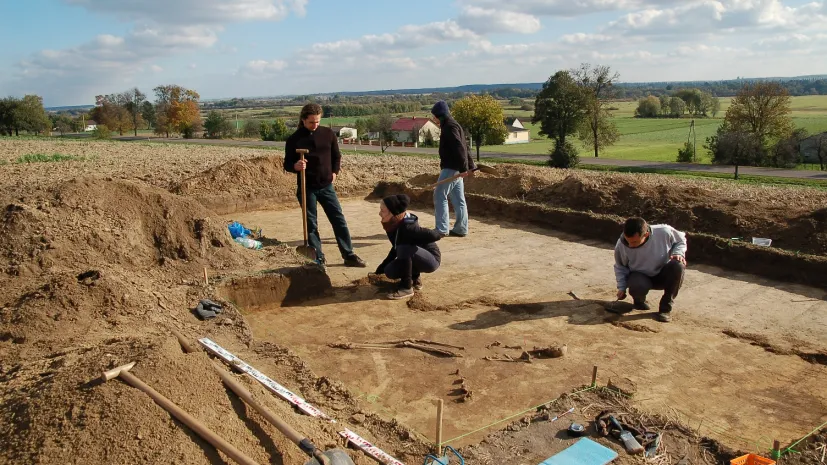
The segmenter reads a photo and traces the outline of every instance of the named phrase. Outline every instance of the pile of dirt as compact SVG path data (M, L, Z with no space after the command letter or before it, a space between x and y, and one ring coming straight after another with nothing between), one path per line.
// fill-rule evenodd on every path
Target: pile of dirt
M564 209L625 217L641 216L652 224L665 223L684 231L704 233L725 238L741 238L749 242L752 237L772 238L774 247L804 253L822 255L827 254L827 192L811 188L751 186L736 186L721 180L687 180L664 176L631 174L578 172L525 166L499 165L500 176L480 174L466 180L466 193L516 200ZM413 188L426 188L437 179L432 175L409 178L407 184Z
M296 174L283 171L283 155L273 155L249 160L233 160L188 178L173 186L172 191L178 194L194 198L212 210L222 214L261 209L278 209L286 205L292 208L296 201L297 183ZM372 191L377 181L400 181L412 175L430 176L424 173L439 171L435 161L387 155L383 157L351 156L343 157L341 172L334 182L338 197L363 196Z

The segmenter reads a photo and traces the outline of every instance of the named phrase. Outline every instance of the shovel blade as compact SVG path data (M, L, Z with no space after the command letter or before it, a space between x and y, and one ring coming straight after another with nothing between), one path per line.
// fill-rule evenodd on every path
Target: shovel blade
M332 449L323 452L323 455L329 459L330 465L355 465L351 458L347 453L340 449ZM314 458L304 463L306 465L320 465L317 459Z
M312 247L306 245L302 245L297 247L296 252L301 255L302 255L311 260L316 260L317 258L316 250Z

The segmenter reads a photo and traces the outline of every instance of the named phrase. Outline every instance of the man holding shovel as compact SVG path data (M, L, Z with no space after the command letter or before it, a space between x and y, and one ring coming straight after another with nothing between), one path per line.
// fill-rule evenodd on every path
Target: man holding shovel
M682 285L686 266L685 254L687 249L686 237L684 233L666 225L649 225L643 218L629 218L625 223L623 232L615 247L615 263L614 268L617 284L617 300L625 300L627 288L633 299L635 310L650 310L646 300L647 293L652 289L663 290L664 294L659 303L659 312L656 318L662 322L670 322L673 303Z
M434 192L434 197L436 228L443 236L464 237L468 234L468 214L464 191L463 177L472 176L476 166L466 144L464 130L450 114L446 101L439 101L433 107L431 112L436 119L435 123L440 127L439 153L441 170L438 181L442 181L457 176L453 181L436 185ZM454 228L449 231L449 213L448 202L449 198L456 214Z
M340 171L341 155L335 133L329 128L320 126L322 109L320 105L311 103L304 106L301 111L299 128L286 140L285 150L284 169L289 172L297 173L297 198L302 204L302 170L306 181L306 203L309 245L316 251L316 263L322 266L326 265L318 232L317 203L321 205L333 229L337 244L344 261L344 265L350 267L365 267L366 263L353 252L351 236L336 193L333 187L336 177ZM297 149L304 149L308 151L305 160L297 154Z

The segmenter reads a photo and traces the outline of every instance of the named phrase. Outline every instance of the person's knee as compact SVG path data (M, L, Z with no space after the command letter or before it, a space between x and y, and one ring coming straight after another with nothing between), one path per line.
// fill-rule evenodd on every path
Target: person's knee
M685 271L685 265L677 260L670 260L665 267L666 271L671 275L682 275Z
M634 295L639 294L643 294L647 293L651 289L651 285L648 278L644 275L640 273L633 273L629 276L627 286L628 284L629 293Z

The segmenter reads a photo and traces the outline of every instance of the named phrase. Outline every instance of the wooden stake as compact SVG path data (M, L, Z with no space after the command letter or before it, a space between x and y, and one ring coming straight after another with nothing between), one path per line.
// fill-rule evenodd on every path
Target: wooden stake
M780 441L778 440L774 440L772 453L771 454L772 458L776 460L779 460L781 456L781 450Z
M595 387L597 378L598 366L595 365L593 368L593 372L592 376L591 387Z
M436 456L441 458L442 454L442 435L443 413L443 400L438 398L437 403L437 409L436 432Z
M204 274L205 286L209 287L209 281L207 269L208 268L204 267Z

